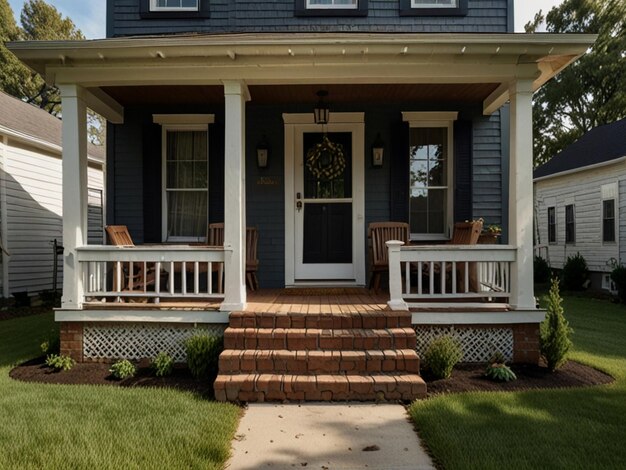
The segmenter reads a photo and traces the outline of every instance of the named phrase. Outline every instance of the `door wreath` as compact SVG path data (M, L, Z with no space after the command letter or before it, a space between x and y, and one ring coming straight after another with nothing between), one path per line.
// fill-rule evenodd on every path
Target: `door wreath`
M315 145L308 150L306 160L307 169L319 180L324 181L331 181L343 174L346 166L346 161L344 155L343 145L338 143L334 143L327 138L329 137L325 134L321 142Z

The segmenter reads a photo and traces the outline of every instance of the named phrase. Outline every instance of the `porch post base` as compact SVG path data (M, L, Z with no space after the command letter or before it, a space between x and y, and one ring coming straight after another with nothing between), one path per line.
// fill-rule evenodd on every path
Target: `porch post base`
M401 300L392 300L387 302L387 303L391 310L396 311L409 311L409 308L407 303Z
M242 311L246 309L247 305L248 304L244 302L242 303L231 303L223 302L220 306L220 310L222 311L226 311L230 312L235 311Z

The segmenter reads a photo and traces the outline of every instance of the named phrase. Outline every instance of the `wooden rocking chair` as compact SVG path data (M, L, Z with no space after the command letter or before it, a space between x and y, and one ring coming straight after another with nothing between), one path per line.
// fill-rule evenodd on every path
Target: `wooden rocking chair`
M258 230L254 227L248 227L246 230L246 284L251 291L256 291L259 287L257 272L259 263L257 255L258 235ZM224 223L211 223L208 229L208 244L212 246L223 246L224 242ZM224 276L223 272L218 275Z
M392 240L398 240L408 244L409 240L409 224L401 222L377 222L369 224L368 229L368 238L370 246L370 279L369 288L378 293L380 286L381 273L389 271L388 249L385 242Z

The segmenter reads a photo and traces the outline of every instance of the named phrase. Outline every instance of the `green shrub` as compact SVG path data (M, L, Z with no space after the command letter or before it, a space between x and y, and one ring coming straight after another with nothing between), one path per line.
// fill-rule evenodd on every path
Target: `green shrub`
M219 356L223 349L223 337L204 334L196 334L185 341L185 346L188 366L190 371L195 378L205 378L217 372L218 362Z
M449 378L454 367L462 358L462 353L460 345L453 337L446 335L435 339L429 345L424 355L424 360L426 365L436 378Z
M551 276L551 270L547 260L540 256L534 256L534 283L545 283L549 281Z
M563 267L563 283L566 290L578 291L583 289L589 275L587 264L583 256L578 253L576 255L568 257Z
M626 267L621 265L616 265L613 269L610 276L616 287L618 291L618 297L621 303L626 303Z
M157 377L161 377L169 375L172 373L174 365L174 360L167 352L161 351L154 359L152 364L152 368L153 368Z
M71 357L62 355L53 354L49 354L46 359L45 364L49 367L54 369L57 371L67 371L71 369L75 365L75 361Z
M488 365L485 372L485 376L490 379L495 381L504 382L508 382L517 379L515 374L506 364L497 362L493 362Z
M134 364L127 360L120 360L113 364L109 370L113 377L117 379L125 379L134 376L136 372L136 368Z
M546 317L541 324L540 331L540 337L541 353L545 360L550 371L555 371L565 363L567 354L572 344L569 337L572 331L568 323L563 314L562 299L559 290L559 279L553 278L549 294Z

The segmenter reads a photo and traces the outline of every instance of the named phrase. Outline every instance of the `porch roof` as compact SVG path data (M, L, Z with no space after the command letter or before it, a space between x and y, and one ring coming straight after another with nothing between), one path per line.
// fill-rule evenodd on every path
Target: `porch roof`
M531 79L535 90L584 53L597 37L587 34L484 34L293 33L286 34L267 33L263 34L205 34L119 38L81 41L29 41L8 43L9 49L31 68L44 76L49 84L75 84L94 89L105 86L172 85L219 85L225 80L244 80L248 85L281 84L463 83L495 83L500 85L483 101L484 112L488 115L508 100L510 82L520 79Z

